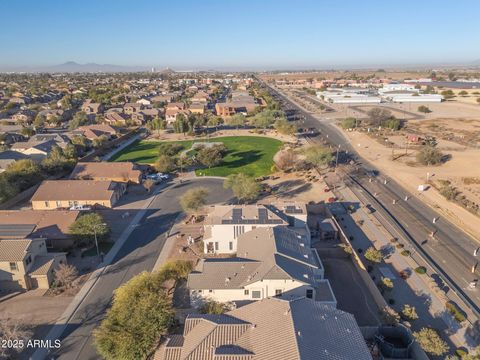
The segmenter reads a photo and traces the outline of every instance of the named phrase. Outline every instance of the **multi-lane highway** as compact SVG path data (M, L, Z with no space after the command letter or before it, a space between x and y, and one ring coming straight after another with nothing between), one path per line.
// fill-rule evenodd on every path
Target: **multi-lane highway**
M320 131L321 136L309 139L318 142L325 142L340 150L340 160L344 162L353 160L357 165L351 166L343 180L362 201L368 202L382 214L382 218L388 221L387 229L407 242L412 252L416 252L432 265L433 269L455 294L449 293L453 300L462 300L473 314L477 316L480 312L480 290L469 288L469 284L477 278L478 274L471 272L477 261L474 252L479 246L478 242L449 221L441 216L430 207L422 201L421 195L410 193L392 179L379 172L373 165L362 159L344 136L328 119L315 116L304 110L284 94L265 84L274 98L286 109L291 113L301 114L303 127L315 127ZM368 170L377 170L377 175L372 178L366 175Z

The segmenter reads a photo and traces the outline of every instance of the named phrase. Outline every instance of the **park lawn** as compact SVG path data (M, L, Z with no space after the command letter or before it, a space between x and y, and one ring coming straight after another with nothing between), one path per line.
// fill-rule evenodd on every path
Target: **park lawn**
M197 169L195 173L199 176L216 176L225 177L231 174L244 173L251 176L257 177L267 175L271 173L271 168L274 163L273 156L281 149L282 141L266 137L246 136L232 136L230 137L222 137L209 139L212 142L223 142L228 151L225 156L221 165L207 169ZM115 156L111 161L131 161L141 163L147 163L151 164L155 162L158 156L158 147L161 142L145 141L138 141L124 149ZM174 143L180 143L184 145L185 149L189 149L194 141L191 140L187 141L174 141ZM200 139L194 142L202 142L208 140Z
M153 164L157 159L159 155L158 149L161 142L157 141L143 141L137 140L113 156L110 160L111 161L119 162L124 161L130 161L138 163L149 164ZM185 141L172 141L172 143L180 143L184 145L185 149L189 149L194 141L190 140L187 140Z

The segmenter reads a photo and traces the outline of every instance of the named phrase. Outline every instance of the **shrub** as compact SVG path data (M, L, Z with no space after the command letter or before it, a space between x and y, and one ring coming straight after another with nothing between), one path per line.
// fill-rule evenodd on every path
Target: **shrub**
M373 247L369 247L365 252L365 255L364 255L367 260L373 263L380 263L382 260L382 256L381 252Z
M416 312L416 311L415 307L405 304L403 307L402 311L402 315L410 321L418 319L418 315Z
M403 250L401 253L401 255L406 256L410 256L410 251L408 250Z
M439 356L443 355L449 351L449 347L445 341L441 339L436 330L429 328L423 328L419 331L413 333L416 340L424 351L430 354L434 355Z
M416 273L421 275L426 274L426 268L422 266L418 266L420 267L415 268L415 271Z
M452 314L456 321L457 321L460 323L466 320L466 317L462 310L454 303L452 302L447 302L447 303L445 306L447 311L448 311Z
M401 249L404 248L405 245L403 244L397 244L396 247L397 249Z
M444 156L444 155L440 150L433 146L425 145L424 144L419 151L416 156L417 161L423 165L437 165L441 163Z

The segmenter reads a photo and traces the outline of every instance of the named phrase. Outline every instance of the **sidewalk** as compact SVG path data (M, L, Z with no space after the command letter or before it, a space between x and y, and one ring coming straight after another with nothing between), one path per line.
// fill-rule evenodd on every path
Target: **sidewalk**
M76 295L62 315L57 320L44 340L49 340L53 343L55 339L60 339L68 324L84 300L94 287L101 276L108 270L111 263L137 225L147 212L149 207L154 200L159 191L165 187L163 186L157 189L150 197L144 200L144 203L141 209L131 221L128 227L124 230L122 234L117 240L114 245L105 257L103 262L98 265L97 268ZM38 349L32 356L32 360L43 360L47 355L47 349Z
M113 156L131 144L135 141L139 140L143 135L142 133L139 133L126 141L119 146L108 153L101 158L102 161L107 161Z
M345 232L354 239L352 244L357 250L362 248L362 253L373 244L376 249L391 253L389 257L382 263L375 266L371 274L376 282L380 281L382 276L389 273L393 275L394 289L384 293L385 300L394 299L394 304L390 305L399 313L405 303L415 307L420 318L412 322L412 330L416 331L426 326L434 328L443 332L454 346L459 347L463 346L470 347L475 343L467 334L468 321L461 325L446 311L444 302L432 291L427 283L429 275L418 275L413 269L419 266L411 257L400 255L403 250L413 251L400 239L395 245L389 241L394 237L386 231L375 218L368 215L365 209L361 207L352 214L346 214L338 220ZM342 185L337 192L342 201L361 204L361 200L348 188ZM399 277L399 272L403 270L411 271L411 275L406 281ZM402 242L406 247L398 249L394 246ZM359 221L364 221L362 226L357 225Z

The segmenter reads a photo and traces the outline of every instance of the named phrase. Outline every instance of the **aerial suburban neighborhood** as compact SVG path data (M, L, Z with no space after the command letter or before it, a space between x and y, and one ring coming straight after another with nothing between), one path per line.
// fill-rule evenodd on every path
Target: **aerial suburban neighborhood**
M0 55L0 359L213 360L267 360L480 359L480 302L478 258L480 254L480 67L478 47L451 40L452 33L437 28L445 41L425 43L422 39L434 24L404 9L416 5L423 14L429 7L410 1L374 5L367 11L354 1L328 2L305 1L300 9L287 1L245 2L212 0L201 4L185 0L178 3L91 1L60 4L23 0L3 6L10 9L0 32L5 54ZM478 4L472 0L438 9L438 19L462 12L466 18L451 31L458 38L478 39ZM406 38L400 40L388 19L394 19ZM45 23L61 25L62 31L45 30ZM428 55L412 50L429 49Z

